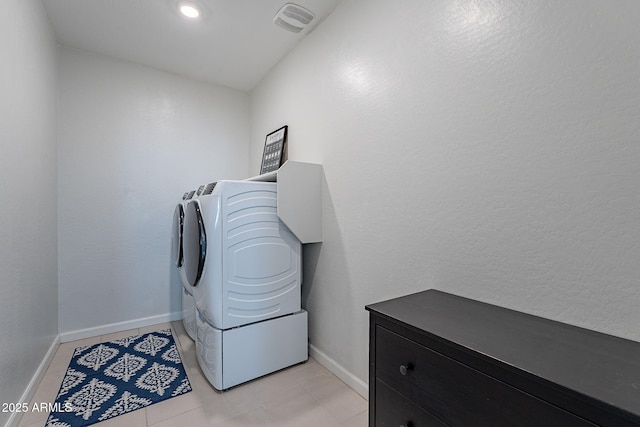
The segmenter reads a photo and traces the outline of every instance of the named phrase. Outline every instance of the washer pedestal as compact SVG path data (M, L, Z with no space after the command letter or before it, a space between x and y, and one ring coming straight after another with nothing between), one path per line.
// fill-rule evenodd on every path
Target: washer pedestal
M235 328L224 330L213 328L205 319L197 309L196 322L197 326L196 347L197 360L205 376L215 389L223 390L304 361L308 360L307 312L303 310L296 313Z

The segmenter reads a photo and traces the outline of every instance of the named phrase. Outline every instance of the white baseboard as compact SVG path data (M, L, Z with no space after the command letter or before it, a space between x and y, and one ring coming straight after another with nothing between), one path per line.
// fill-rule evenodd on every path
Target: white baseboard
M57 335L54 339L51 345L37 369L20 399L16 402L30 402L35 394L37 389L49 366L54 357L60 343L60 335ZM22 417L23 413L19 412L12 412L8 420L5 425L5 427L17 427Z
M182 312L175 312L161 315L153 316L105 325L73 331L65 332L60 334L60 341L63 343L96 336L133 329L179 320L182 318Z
M335 375L348 386L351 388L364 398L368 400L368 385L317 348L309 343L309 355L312 357L328 370Z

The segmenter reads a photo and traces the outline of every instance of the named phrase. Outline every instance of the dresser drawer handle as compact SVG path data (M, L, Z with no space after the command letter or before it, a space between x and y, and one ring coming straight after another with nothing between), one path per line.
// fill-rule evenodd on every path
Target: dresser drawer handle
M400 371L401 375L405 376L407 375L409 371L413 370L413 366L411 363L407 363L400 366Z

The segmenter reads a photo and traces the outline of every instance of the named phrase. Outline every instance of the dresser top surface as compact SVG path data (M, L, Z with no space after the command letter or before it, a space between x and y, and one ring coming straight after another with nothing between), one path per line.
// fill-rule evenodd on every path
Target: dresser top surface
M640 343L461 297L436 290L429 290L378 303L367 305L366 309L375 314L409 326L465 349L473 350L496 362L510 366L640 417Z

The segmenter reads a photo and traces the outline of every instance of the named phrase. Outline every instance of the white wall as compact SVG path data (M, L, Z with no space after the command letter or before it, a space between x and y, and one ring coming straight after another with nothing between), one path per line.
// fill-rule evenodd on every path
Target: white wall
M251 164L258 164L266 133L284 124L289 124L289 159L323 163L326 179L324 216L325 242L319 247L307 248L307 272L303 293L310 316L310 343L363 381L367 379L368 338L366 304L430 288L435 288L640 341L640 184L640 31L640 3L630 0L611 3L599 1L421 1L346 0L252 91Z
M58 171L58 203L60 331L64 340L79 336L71 333L86 330L79 335L93 335L108 328L122 329L140 322L155 323L180 310L180 280L170 266L170 239L174 208L184 192L218 179L245 178L248 174L247 164L249 133L249 98L246 93L198 82L137 65L79 51L62 48L61 53Z
M3 8L0 18L0 132L0 194L3 203L0 212L0 292L0 402L19 402L29 383L57 335L57 286L55 117L57 62L56 46L43 8L39 0L24 0ZM4 425L11 414L0 411L0 425Z

